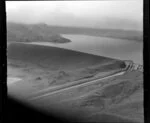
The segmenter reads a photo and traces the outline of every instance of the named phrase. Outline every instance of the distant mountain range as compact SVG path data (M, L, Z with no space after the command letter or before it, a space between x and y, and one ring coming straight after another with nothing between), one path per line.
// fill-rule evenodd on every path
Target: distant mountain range
M61 34L78 34L94 36L106 37L123 39L132 40L138 41L139 42L143 41L143 32L141 31L130 30L108 29L99 29L89 28L69 27L55 26L51 26L46 24L40 23L42 24L20 24L9 22L7 24L7 41L23 41L27 42L36 41L45 41L59 43L63 43L70 42L70 40L62 37Z
M43 24L28 25L24 24L11 23L7 23L7 41L10 42L14 41L15 42L26 42L39 41L43 41L57 43L63 43L72 42L68 39L64 38L59 34L52 31L47 25Z

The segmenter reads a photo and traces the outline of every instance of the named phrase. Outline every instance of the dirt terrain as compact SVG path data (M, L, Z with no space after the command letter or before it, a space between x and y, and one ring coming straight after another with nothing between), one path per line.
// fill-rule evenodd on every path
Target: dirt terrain
M139 123L144 123L143 112L143 73L139 71L134 70L125 72L123 75L119 75L111 78L97 81L95 83L88 85L76 87L69 89L64 90L58 93L52 94L35 99L30 98L30 95L47 88L52 88L58 86L62 86L67 83L71 82L85 79L89 79L89 81L93 78L97 76L103 76L110 73L115 71L119 71L125 67L125 65L123 61L82 53L63 49L52 47L40 46L23 44L19 43L15 43L8 46L8 77L16 77L22 80L12 83L8 83L8 94L13 97L19 99L26 101L34 107L38 107L42 110L69 118L74 118L74 120L86 122L113 122L118 123L122 122Z
M42 110L55 113L63 116L76 118L74 119L76 120L85 122L118 122L118 123L122 122L139 123L143 123L144 121L143 108L143 76L141 72L135 71L131 71L133 72L128 72L123 75L100 81L89 86L85 86L76 88L69 89L58 93L52 94L35 99L31 100L31 101L33 105L37 105Z
M29 87L27 88L35 88L32 90L40 90L47 87L54 86L74 81L93 77L103 72L108 72L111 70L117 70L121 68L125 67L125 65L123 61L121 61L104 57L96 56L84 53L54 47L25 44L19 43L10 43L8 47L8 76L20 78L25 83L18 82L20 83L16 85L18 86L22 86L28 85ZM30 92L28 89L25 89L25 91ZM24 87L19 87L22 88Z

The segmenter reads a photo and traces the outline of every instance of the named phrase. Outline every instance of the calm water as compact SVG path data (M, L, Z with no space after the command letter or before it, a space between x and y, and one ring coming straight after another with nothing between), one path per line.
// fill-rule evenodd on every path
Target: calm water
M91 36L83 35L75 35L63 34L62 36L71 40L72 41L71 43L59 44L54 44L47 42L34 42L31 44L47 45L60 47L68 49L70 49L74 50L88 53L98 55L103 56L120 59L123 60L132 60L136 63L144 64L143 63L143 54L142 56L143 48L143 43L140 43L133 40L133 41L121 39L117 39L100 37Z

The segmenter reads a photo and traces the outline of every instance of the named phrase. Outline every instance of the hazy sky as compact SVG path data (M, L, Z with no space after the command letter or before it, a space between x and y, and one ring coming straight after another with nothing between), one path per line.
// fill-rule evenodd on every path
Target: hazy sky
M9 21L28 23L41 23L43 22L50 25L72 26L80 26L98 28L114 28L125 29L142 30L143 22L143 1L141 0L126 0L110 1L106 0L108 1L17 1L19 2L13 1L6 1L6 5L7 19Z

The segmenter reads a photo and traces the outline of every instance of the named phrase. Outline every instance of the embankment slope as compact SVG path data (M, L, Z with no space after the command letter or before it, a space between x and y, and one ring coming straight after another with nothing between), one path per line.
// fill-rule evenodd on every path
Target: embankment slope
M51 68L58 69L71 69L71 70L88 67L92 65L102 64L105 63L109 62L118 61L118 63L122 63L122 61L116 60L113 59L100 56L93 55L85 53L73 51L74 50L69 50L55 47L47 46L43 46L27 44L15 43L13 43L8 46L8 53L7 55L8 59L18 60L24 62L36 64L42 67L48 68L51 69Z

